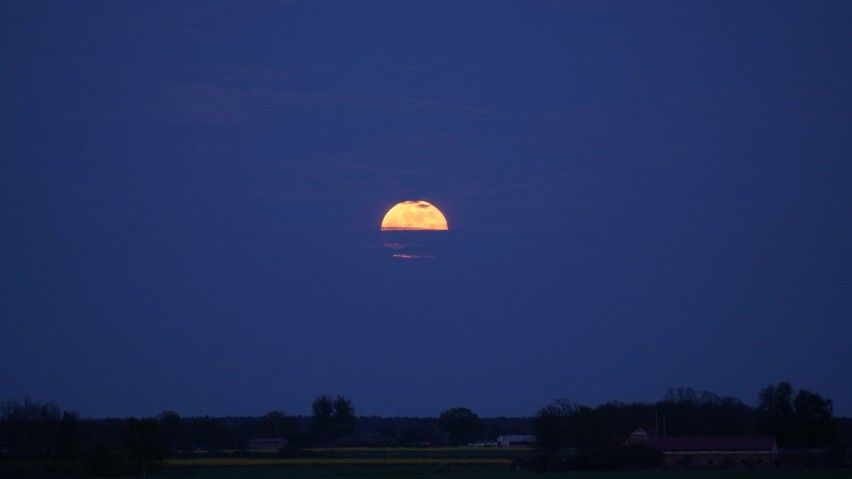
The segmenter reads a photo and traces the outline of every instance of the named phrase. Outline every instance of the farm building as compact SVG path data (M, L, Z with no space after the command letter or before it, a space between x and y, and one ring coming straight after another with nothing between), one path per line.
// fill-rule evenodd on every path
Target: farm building
M647 426L640 426L634 430L626 437L621 441L620 445L625 446L635 444L640 444L647 445L650 439L657 436L656 431Z
M672 467L727 467L764 468L775 467L777 460L778 450L775 438L770 436L753 436L746 437L724 436L720 437L651 437L647 445L663 451L665 464Z
M288 442L286 438L256 438L248 441L246 449L260 451L277 451L286 446Z
M496 441L498 445L503 447L514 446L530 446L534 445L536 441L536 437L533 435L502 435L497 437Z
M778 450L775 438L770 436L742 436L684 437L661 437L651 427L643 426L634 430L621 442L622 446L641 444L658 449L663 452L665 464L670 467L733 467L762 468L773 467L777 464Z

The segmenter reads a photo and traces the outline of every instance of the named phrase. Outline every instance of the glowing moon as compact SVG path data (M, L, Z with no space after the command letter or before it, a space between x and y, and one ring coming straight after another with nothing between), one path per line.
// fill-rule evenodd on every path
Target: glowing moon
M448 230L448 224L445 217L437 207L425 201L404 201L391 208L386 214L381 224L381 231L410 230Z

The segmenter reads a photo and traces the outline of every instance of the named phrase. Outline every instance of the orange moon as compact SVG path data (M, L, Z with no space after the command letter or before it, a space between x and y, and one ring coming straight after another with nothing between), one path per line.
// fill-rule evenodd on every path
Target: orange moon
M388 211L384 217L381 224L381 231L410 230L448 230L448 224L445 217L437 207L425 201L405 201L397 204Z

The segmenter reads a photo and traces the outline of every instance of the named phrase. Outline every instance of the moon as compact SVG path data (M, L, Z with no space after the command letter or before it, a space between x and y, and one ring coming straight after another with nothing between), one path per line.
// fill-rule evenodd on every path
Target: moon
M397 204L390 209L385 215L381 224L381 231L439 230L448 230L448 224L446 219L442 212L435 206L425 201L405 201Z

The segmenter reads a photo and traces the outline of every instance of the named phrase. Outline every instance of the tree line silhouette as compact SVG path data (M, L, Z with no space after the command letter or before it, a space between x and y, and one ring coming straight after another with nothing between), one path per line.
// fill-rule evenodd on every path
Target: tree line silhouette
M343 396L318 396L311 405L312 416L294 416L275 409L261 416L231 417L182 417L175 411L166 411L152 418L84 419L72 411L63 411L55 404L26 399L5 401L0 412L0 475L6 477L143 475L161 468L166 457L209 455L251 455L248 442L257 438L278 438L283 446L271 454L286 456L316 455L315 448L350 446L416 446L461 445L477 441L492 441L499 435L535 435L543 467L553 466L563 447L581 451L575 456L589 467L652 464L658 459L656 452L617 448L620 439L641 424L669 436L726 436L775 435L780 448L819 449L835 453L835 463L842 463L844 451L852 445L852 419L834 417L832 401L817 394L783 382L760 389L756 408L734 398L688 388L672 388L656 403L627 403L612 401L592 408L562 398L542 407L533 417L481 418L469 408L455 407L442 412L436 417L395 417L357 416L351 401Z
M748 406L737 398L689 388L670 388L658 403L631 403L611 402L592 408L561 399L542 407L535 416L533 430L537 437L543 468L565 467L590 468L657 466L663 461L660 453L640 446L626 448L618 447L619 440L638 426L644 426L666 436L750 436L767 435L775 437L779 448L801 451L805 461L839 465L848 460L848 449L852 444L852 420L834 418L832 401L802 388L796 392L789 382L764 387L759 393L757 407ZM572 459L582 464L562 464L558 450L571 447L581 452ZM821 450L820 454L814 458L813 450Z

